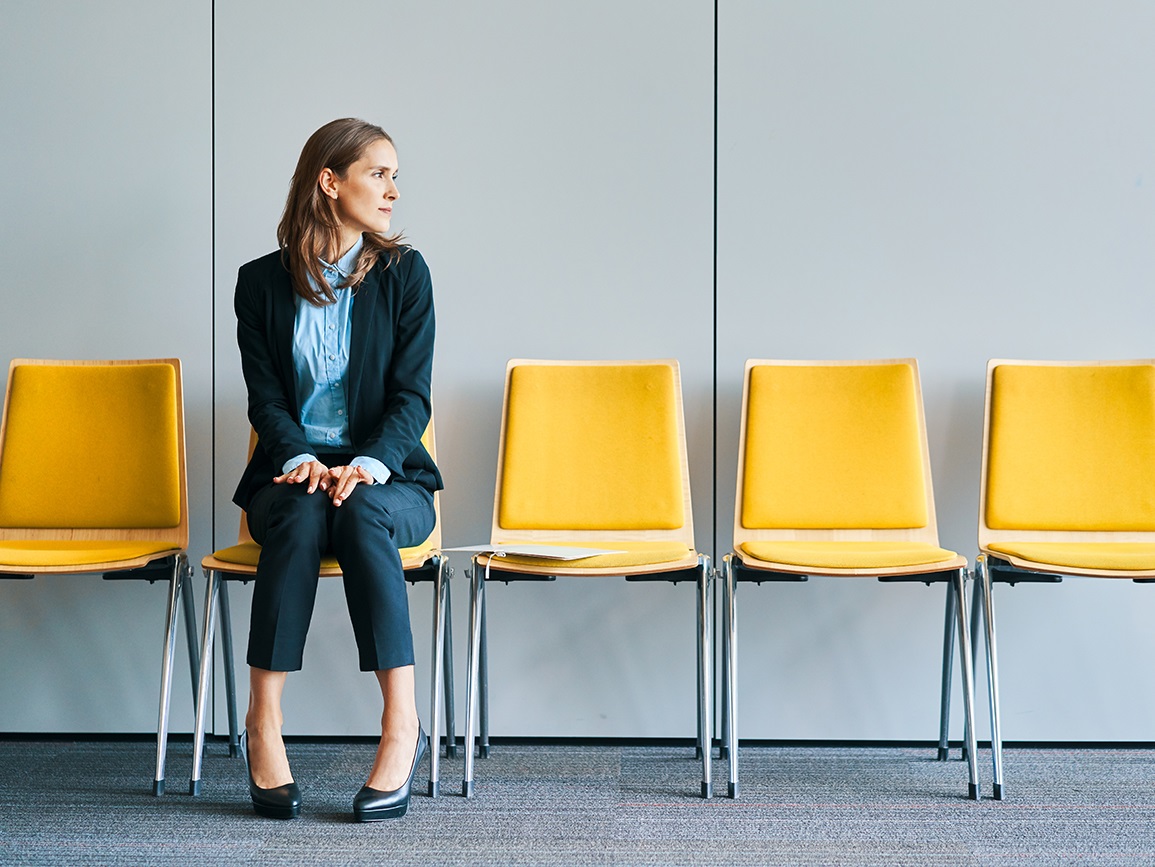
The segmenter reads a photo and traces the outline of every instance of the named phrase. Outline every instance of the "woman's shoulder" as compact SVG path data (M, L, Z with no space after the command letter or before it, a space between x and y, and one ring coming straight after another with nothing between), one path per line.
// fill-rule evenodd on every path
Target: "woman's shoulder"
M415 282L430 283L429 268L422 254L413 247L402 244L392 253L382 252L373 268L379 279L386 281L396 281L403 285L409 285Z
M241 266L239 273L243 276L253 277L270 276L289 273L283 250L277 250L250 261Z

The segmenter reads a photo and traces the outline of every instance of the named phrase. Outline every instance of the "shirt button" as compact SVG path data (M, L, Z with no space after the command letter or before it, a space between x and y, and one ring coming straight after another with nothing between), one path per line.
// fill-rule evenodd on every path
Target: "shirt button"
M344 411L340 409L336 412L339 416L343 416L344 412Z
M331 360L335 360L335 355L331 354L329 356L330 361Z

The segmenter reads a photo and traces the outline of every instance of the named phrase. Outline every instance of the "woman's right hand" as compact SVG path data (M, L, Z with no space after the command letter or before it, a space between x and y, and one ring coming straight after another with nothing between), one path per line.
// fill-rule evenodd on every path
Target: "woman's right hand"
M307 493L312 494L319 488L322 492L326 491L329 485L329 468L319 461L306 461L287 473L273 478L273 482L277 484L287 484L308 483L308 489Z

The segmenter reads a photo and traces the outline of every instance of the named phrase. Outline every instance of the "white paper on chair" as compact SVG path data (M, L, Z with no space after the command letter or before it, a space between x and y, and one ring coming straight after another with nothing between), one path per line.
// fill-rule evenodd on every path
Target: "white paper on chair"
M524 544L485 545L442 548L446 553L455 551L492 554L499 557L508 554L518 556L527 556L566 561L601 555L623 553L620 549L609 549L567 546Z

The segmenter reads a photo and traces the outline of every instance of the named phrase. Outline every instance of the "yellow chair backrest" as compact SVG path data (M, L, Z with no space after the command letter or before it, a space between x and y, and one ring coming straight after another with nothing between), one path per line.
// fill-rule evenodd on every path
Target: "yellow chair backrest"
M0 435L0 527L52 531L74 528L94 531L153 530L183 530L187 540L187 498L185 486L184 432L180 363L177 359L95 362L16 359L12 362Z
M913 359L854 361L781 361L752 359L746 363L735 517L735 541L831 538L832 531L845 539L881 538L937 543L927 441L917 362Z
M550 531L552 538L562 538L557 531L574 531L566 538L580 538L582 533L614 532L623 538L688 538L692 547L692 524L679 367L674 360L609 362L515 360L508 363L493 525L494 538L527 539L540 531Z
M1150 361L1088 363L991 361L988 365L986 413L980 514L984 531L1074 531L1121 533L1155 531L1155 364Z

